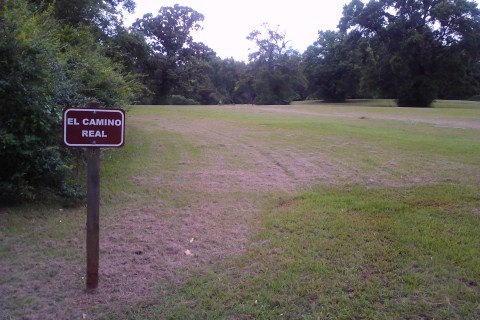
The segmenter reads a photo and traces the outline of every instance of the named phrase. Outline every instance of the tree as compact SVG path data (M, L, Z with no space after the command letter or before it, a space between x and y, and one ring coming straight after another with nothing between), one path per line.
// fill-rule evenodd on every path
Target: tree
M234 93L234 99L236 103L253 104L256 100L256 91L254 85L257 81L254 77L254 68L250 63L246 66L245 73L241 74L239 79L236 83Z
M177 82L174 88L174 93L202 104L215 104L219 102L215 94L215 89L210 77L212 70L213 61L217 58L215 52L210 48L202 43L198 43L192 42L189 47L182 50L176 65L177 69Z
M296 99L301 98L305 88L306 82L301 72L300 65L301 58L299 53L290 48L286 39L286 33L272 28L267 24L263 24L263 30L255 30L251 32L247 39L256 43L257 50L249 55L249 60L252 67L254 81L253 86L255 93L255 98L254 102L258 104L287 104Z
M434 99L446 92L451 97L459 97L478 92L478 71L478 62L480 58L480 13L475 2L467 0L450 1L446 0L427 0L417 1L395 0L372 0L365 4L359 0L354 0L344 7L343 16L339 24L340 32L346 33L359 32L366 41L365 51L366 63L362 69L362 87L378 90L383 97L395 97L399 106L429 107ZM452 88L453 78L458 83Z
M217 57L211 62L212 68L210 78L215 89L216 100L221 104L250 103L248 99L243 99L238 90L241 86L237 86L246 73L246 64L243 62L235 61L233 58L223 59Z
M141 73L145 71L143 65L148 59L151 53L150 47L146 41L143 33L132 30L128 30L122 26L118 26L115 34L110 37L108 42L105 42L104 46L106 55L114 61L122 66L125 71L132 73Z
M348 34L335 31L321 31L319 34L319 39L311 46L306 51L303 58L304 72L309 84L308 90L311 97L318 98L322 98L326 101L333 102L343 102L347 98L358 96L358 89L360 78L360 58L359 47L361 44L361 37L355 32Z
M59 22L64 25L68 25L74 27L85 27L87 26L94 27L96 36L104 40L116 32L117 28L122 25L122 10L132 13L135 8L135 4L134 0L84 0L80 1L62 0L29 0L29 2L35 5L37 11L43 11L50 7L53 9L53 17Z
M172 7L162 7L155 18L152 14L146 14L142 19L138 19L133 25L132 31L143 33L147 42L151 48L151 55L145 63L146 80L145 84L153 94L152 102L157 104L168 103L170 97L174 94L187 94L197 95L193 91L198 83L205 85L205 73L208 68L207 62L214 53L207 46L194 42L190 32L197 30L201 28L199 23L205 19L203 15L188 7L176 5Z

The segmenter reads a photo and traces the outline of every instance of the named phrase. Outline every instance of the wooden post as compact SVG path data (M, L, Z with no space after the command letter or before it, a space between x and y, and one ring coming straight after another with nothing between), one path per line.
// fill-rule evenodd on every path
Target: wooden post
M101 148L119 148L123 146L125 135L125 112L121 109L105 108L101 108L98 102L93 101L87 104L87 108L64 108L62 122L63 142L66 147L73 148L87 148L87 221L86 225L87 229L86 245L87 261L87 271L86 282L87 292L94 292L98 285L98 278L100 247L100 162ZM104 124L108 119L109 125Z
M99 255L99 209L100 187L100 148L87 148L87 216L86 227L87 231L86 240L86 250L87 264L86 285L87 291L92 291L96 289L98 285Z
M99 228L100 194L100 160L101 148L109 147L116 148L124 146L125 124L125 113L122 109L108 108L100 108L100 103L93 101L87 104L86 108L68 108L64 109L62 120L63 142L66 147L77 148L87 148L86 152L87 158L87 208L86 231L86 291L93 293L98 286L99 278ZM108 119L109 125L104 124Z

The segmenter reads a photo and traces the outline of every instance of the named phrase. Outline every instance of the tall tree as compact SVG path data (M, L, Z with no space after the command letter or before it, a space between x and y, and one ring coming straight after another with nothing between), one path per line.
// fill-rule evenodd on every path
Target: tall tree
M359 0L354 0L349 4L344 6L343 16L339 24L340 32L360 32L367 42L365 54L368 58L362 73L362 87L377 88L383 96L395 97L399 106L428 107L434 99L446 93L451 97L459 97L478 92L478 70L478 62L480 58L480 13L475 2L467 0L423 0L419 1L401 0L372 0L365 4ZM457 83L452 86L452 79Z
M143 32L154 50L166 56L171 57L178 55L181 50L191 44L193 41L191 34L192 31L201 29L200 22L204 20L204 16L191 8L177 4L172 7L163 7L159 10L158 15L154 17L151 13L144 15L142 19L138 19L133 25L135 29Z
M255 43L257 50L250 54L249 59L252 67L254 81L253 85L255 92L255 103L260 104L287 104L293 100L301 98L305 92L306 82L301 71L300 63L301 59L300 54L289 46L286 37L286 32L283 32L278 29L273 29L267 24L263 24L261 30L255 30L251 32L247 39Z
M209 47L202 43L192 42L189 47L181 50L181 54L178 58L176 65L177 82L174 87L173 92L176 94L192 100L201 104L214 104L218 103L218 98L215 94L215 89L212 82L211 75L213 66L212 65L216 57L216 53Z
M108 41L104 43L105 53L109 57L114 61L122 66L125 71L133 73L141 73L145 70L143 64L147 61L151 53L151 49L142 33L134 30L128 30L123 27L118 27L114 35L111 36Z
M60 23L76 27L83 27L88 26L93 27L96 35L103 40L116 33L117 28L123 24L122 19L124 10L132 14L135 8L135 0L84 0L80 1L62 0L29 0L29 2L35 5L37 10L45 10L49 7L53 7L53 15Z
M217 102L221 104L249 103L247 99L242 99L240 94L237 91L239 82L244 76L246 72L246 64L243 62L236 61L232 58L224 59L217 58L212 61L212 68L210 76L213 85L215 89L215 94Z
M320 98L330 102L342 102L346 100L344 99L358 96L358 90L360 78L360 63L361 55L359 49L361 45L361 37L356 33L347 34L336 31L321 31L319 34L319 39L311 46L306 51L303 56L304 73L308 81L308 90L311 97L316 98Z
M204 19L203 15L188 7L177 5L171 7L162 7L159 11L157 17L147 13L142 19L138 19L133 25L132 30L143 33L151 49L151 54L146 64L146 84L153 95L152 103L160 104L167 103L172 94L184 93L193 88L186 88L185 85L203 82L200 78L205 76L201 66L206 67L203 61L212 53L206 53L210 49L202 44L195 43L191 35L192 31L201 29L200 22ZM197 72L187 75L187 70L192 71L197 70Z

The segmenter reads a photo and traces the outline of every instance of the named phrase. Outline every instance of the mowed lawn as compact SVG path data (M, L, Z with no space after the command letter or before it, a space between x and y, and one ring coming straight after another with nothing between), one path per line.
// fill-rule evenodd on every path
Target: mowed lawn
M127 137L124 149L104 150L102 161L102 203L100 281L98 292L93 295L84 293L84 208L69 209L50 204L0 209L0 313L7 318L168 319L480 319L480 104L441 101L429 109L396 108L386 101L354 101L347 104L303 104L286 106L135 106L127 114Z

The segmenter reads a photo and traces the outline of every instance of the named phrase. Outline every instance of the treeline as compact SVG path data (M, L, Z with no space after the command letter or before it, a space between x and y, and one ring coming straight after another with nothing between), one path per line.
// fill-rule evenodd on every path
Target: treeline
M382 0L370 1L366 4L359 0L353 0L344 7L343 14L336 31L319 32L319 40L304 53L305 72L312 92L316 90L326 100L341 101L347 97L387 98L396 99L398 106L417 107L428 107L436 99L464 99L480 93L480 12L475 1L459 0Z
M195 42L191 35L192 31L200 29L204 16L191 8L179 5L161 8L158 13L145 15L128 28L122 24L122 11L134 11L134 0L0 0L0 202L28 199L51 193L72 199L83 193L71 182L73 164L79 159L79 153L60 146L61 111L65 106L82 105L94 99L106 107L123 107L129 104L286 104L294 100L315 99L337 102L350 98L395 98L399 106L429 107L434 99L464 99L480 94L480 13L474 0L372 0L368 2L353 0L345 6L337 30L320 31L318 40L303 53L290 49L284 31L265 25L247 35L256 48L250 55L248 63L219 58L206 44Z
M359 0L352 0L344 9L337 30L320 31L318 40L302 54L288 47L285 33L265 25L259 30L254 30L247 38L255 44L256 50L250 54L248 63L237 62L231 59L221 59L205 44L193 42L189 31L198 29L204 16L190 8L179 6L162 8L156 16L148 15L136 21L128 34L138 40L135 52L142 54L135 57L132 72L143 75L143 83L152 95L142 97L142 102L148 104L191 104L243 103L266 104L287 104L293 100L322 99L329 101L343 101L348 98L395 98L399 106L428 107L436 99L464 99L480 94L480 14L476 2L465 0L372 0L366 3Z
M138 103L148 104L286 104L295 99L302 99L306 97L306 81L301 69L301 54L287 47L284 34L265 25L259 30L254 31L247 37L256 44L257 50L251 54L249 63L219 58L213 50L206 45L192 40L191 31L199 29L204 16L192 8L176 5L172 7L162 7L156 16L149 14L137 20L121 40L129 43L118 43L118 48L125 48L122 56L128 58L129 71L138 74L142 83L148 89Z

